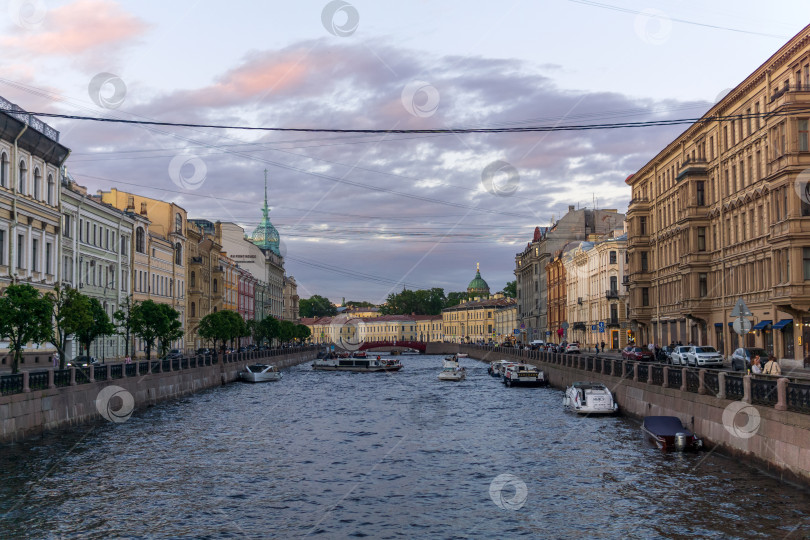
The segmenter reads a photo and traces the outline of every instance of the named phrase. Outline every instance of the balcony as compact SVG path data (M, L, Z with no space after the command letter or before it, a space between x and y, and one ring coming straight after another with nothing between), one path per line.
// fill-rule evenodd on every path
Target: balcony
M619 320L617 316L616 318L611 318L607 321L606 322L606 326L609 328L619 328L620 326Z
M676 183L688 176L706 176L708 168L708 162L703 158L688 159L683 164L676 178Z
M619 294L617 289L610 289L608 290L607 290L605 295L608 300L614 299L617 300L619 299Z
M624 275L622 279L622 284L626 286L629 286L630 284L630 276L628 275Z
M202 264L202 258L201 256L199 257L192 257L191 259L191 263L194 264Z

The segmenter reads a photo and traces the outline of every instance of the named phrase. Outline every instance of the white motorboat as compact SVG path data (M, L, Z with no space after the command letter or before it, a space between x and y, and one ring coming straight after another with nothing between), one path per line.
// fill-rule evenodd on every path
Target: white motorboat
M260 364L245 365L245 370L238 373L241 380L249 382L262 382L277 381L282 378L282 374L274 365Z
M312 362L312 370L335 371L368 372L388 372L399 371L403 366L397 359L385 359L380 357L360 359L350 358L338 358L329 356L331 357L317 359Z
M563 401L564 408L580 414L612 414L618 411L618 405L616 404L610 391L604 384L596 382L574 382L571 386L566 389Z
M466 370L464 367L460 367L457 356L447 356L443 362L443 368L438 377L440 379L438 380L459 382L466 378Z
M506 365L514 363L513 361L507 360L500 360L492 362L488 368L488 374L494 377L502 377Z
M507 387L516 386L544 386L548 385L548 381L544 372L532 365L528 364L513 363L505 365L503 377L503 382Z
M466 353L459 353L455 355L457 356L455 357L460 358L467 358L468 356L468 354Z

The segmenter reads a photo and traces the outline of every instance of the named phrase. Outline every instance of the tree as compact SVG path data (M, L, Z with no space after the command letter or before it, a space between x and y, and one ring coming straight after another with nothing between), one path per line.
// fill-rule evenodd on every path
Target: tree
M50 296L44 296L32 286L28 284L21 285L9 285L0 296L0 336L6 337L9 341L9 349L13 353L12 366L12 373L17 373L19 369L19 363L22 357L22 348L29 343L39 344L51 339L53 332L52 322L53 312L52 300Z
M73 288L69 287L63 288L56 286L54 292L49 294L53 308L54 327L51 341L57 349L60 359L60 369L64 369L67 361L65 348L69 337L77 334L79 330L91 324L92 316L90 309L90 299Z
M427 315L438 315L445 306L446 300L443 288L432 288L428 290L411 290L405 289L399 293L391 293L382 307L380 311L384 314L395 314L408 315L412 314Z
M290 321L279 321L279 332L278 339L283 343L287 342L291 340L295 337L295 324Z
M445 307L452 307L461 303L468 301L469 297L468 292L450 292L447 296Z
M506 285L503 290L504 295L509 298L517 298L517 293L516 280L506 282Z
M224 350L227 342L232 341L241 335L243 335L245 324L241 316L236 312L229 310L221 310L214 313L209 314L202 318L199 325L198 334L204 339L209 339L214 341L215 349L217 341L221 342L221 350Z
M347 307L358 307L365 308L376 307L375 305L369 302L365 301L349 301L345 303L346 308Z
M179 312L166 304L158 304L151 300L147 300L133 305L131 309L131 317L132 333L141 338L145 344L147 360L151 359L151 352L157 340L160 348L159 352L162 357L170 346L171 342L183 336L182 326L179 320Z
M119 330L119 334L125 337L125 356L130 357L130 341L132 330L132 309L135 304L132 300L130 295L125 300L114 313L113 316L114 323Z
M295 335L294 337L303 343L305 341L311 336L311 331L309 327L305 325L301 324L297 324L294 331Z
M262 334L264 338L271 342L279 337L279 330L280 328L278 319L271 316L268 316L259 323L262 328Z
M76 336L81 344L84 348L88 357L91 344L99 337L109 335L115 333L115 327L111 322L106 312L97 298L88 298L88 311L89 317L83 320L85 324L76 329Z
M337 308L326 298L316 295L314 295L308 299L303 299L299 300L299 312L302 317L316 317L333 316L337 314Z

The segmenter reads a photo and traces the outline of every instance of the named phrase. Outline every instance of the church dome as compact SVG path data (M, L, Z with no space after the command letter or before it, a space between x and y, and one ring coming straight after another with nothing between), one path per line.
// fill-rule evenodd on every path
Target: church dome
M481 277L480 271L480 267L477 263L476 275L474 279L470 282L467 288L468 294L472 296L487 296L491 293L488 285L486 281Z
M262 250L268 250L281 257L279 246L280 240L278 230L274 227L269 218L269 209L267 201L267 173L265 170L265 198L263 210L263 217L259 225L247 238Z

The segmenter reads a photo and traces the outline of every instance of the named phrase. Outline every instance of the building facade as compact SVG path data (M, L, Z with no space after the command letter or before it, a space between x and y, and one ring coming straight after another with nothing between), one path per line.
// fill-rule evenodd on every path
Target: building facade
M519 324L517 321L517 304L514 302L510 304L497 307L494 312L495 330L496 337L495 341L500 344L505 342L512 343L516 341L520 334L519 329Z
M514 299L504 297L499 294L490 299L469 301L442 310L442 321L443 341L455 343L488 343L498 337L495 328L495 313L498 308L504 307L517 303Z
M187 323L185 327L186 338L185 343L187 348L197 349L206 345L198 335L199 324L201 319L207 315L222 309L221 275L219 261L221 246L217 243L213 233L189 220L186 228L187 242L187 256L188 274L186 302Z
M628 210L631 306L631 320L642 342L667 343L677 341L714 345L727 356L743 344L760 346L783 361L784 365L803 365L810 357L810 203L806 170L810 165L807 104L810 100L810 26L801 31L708 111L704 117L668 145L626 182L632 187L632 199ZM732 308L741 298L752 312L753 330L739 337L732 329Z

